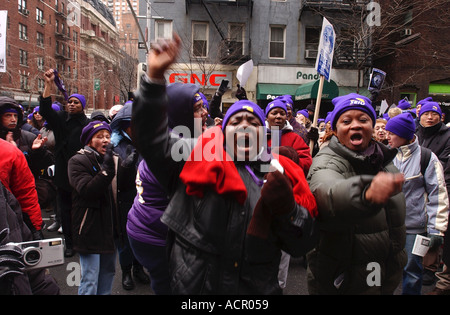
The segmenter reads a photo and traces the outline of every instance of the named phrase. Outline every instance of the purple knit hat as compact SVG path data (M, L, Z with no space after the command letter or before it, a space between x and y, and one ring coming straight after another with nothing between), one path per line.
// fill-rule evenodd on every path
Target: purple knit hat
M438 103L436 102L427 102L423 104L422 105L419 112L419 118L421 117L423 113L430 111L433 111L437 113L442 117L442 111Z
M92 121L83 128L80 138L80 140L83 145L87 145L95 134L96 133L101 130L106 130L112 133L111 129L109 125L109 124L103 121L95 120L97 121Z
M359 110L364 112L369 115L372 121L372 125L375 126L376 118L376 113L371 103L370 99L364 96L354 93L350 93L350 94L337 97L332 100L332 102L335 106L330 118L331 126L332 130L336 130L336 124L339 117L345 112L349 110Z
M267 106L265 110L265 116L266 118L268 114L272 109L276 108L280 108L283 109L286 113L287 115L287 110L286 103L283 101L279 99L275 99L274 101L270 102Z
M409 140L413 139L415 131L415 123L413 118L410 113L403 113L389 119L384 129L395 134L400 137L405 138L403 139Z
M69 99L73 97L77 98L81 103L82 104L82 108L84 109L86 104L86 100L84 95L78 94L73 94L68 97L68 99Z
M403 110L406 110L410 108L411 106L411 105L408 100L403 99L398 102L398 106L397 107Z
M297 115L300 114L301 114L307 118L309 119L309 114L307 110L305 109L297 111Z
M225 128L231 116L241 111L246 111L251 113L255 115L260 121L263 126L264 126L265 122L265 116L263 110L256 104L248 100L240 100L232 105L227 111L223 119L222 126L223 130L225 130Z

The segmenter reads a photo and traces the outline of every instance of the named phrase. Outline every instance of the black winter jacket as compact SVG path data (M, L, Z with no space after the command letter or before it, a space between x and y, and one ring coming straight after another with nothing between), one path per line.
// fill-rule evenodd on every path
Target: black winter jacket
M90 121L83 112L75 115L71 115L67 112L62 110L57 112L52 109L52 101L51 97L44 98L40 97L40 113L51 127L55 137L55 183L58 187L70 192L71 190L67 173L67 164L69 159L79 150L83 147L80 140L81 131Z
M115 230L116 213L114 210L112 199L111 182L114 176L112 174L104 175L101 168L102 159L99 154L89 147L85 147L69 160L68 165L68 171L70 184L73 188L72 233L75 250L83 254L96 254L113 253L115 248L114 239L116 235Z
M184 164L183 161L177 162L171 157L172 146L180 139L169 138L167 111L168 106L176 106L172 101L168 104L164 86L143 82L133 105L133 133L136 137L136 145L152 172L161 184L166 188L171 200L161 219L170 229L168 244L169 248L169 265L171 276L171 288L175 294L280 294L281 290L278 283L279 266L282 249L294 256L303 255L312 246L313 222L307 210L296 204L291 213L273 218L271 232L267 240L248 237L246 233L256 203L260 196L261 187L256 184L243 164L236 166L249 195L242 206L234 199L207 189L203 198L186 195L186 187L179 179L179 174ZM251 165L257 177L261 178L265 175L257 171L259 165Z

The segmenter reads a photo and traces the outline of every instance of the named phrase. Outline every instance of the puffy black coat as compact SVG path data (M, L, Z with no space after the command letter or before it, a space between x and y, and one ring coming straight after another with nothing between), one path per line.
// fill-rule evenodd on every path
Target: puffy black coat
M312 246L313 222L307 210L297 204L289 214L276 217L272 222L272 230L267 240L249 237L246 233L256 203L260 197L261 187L257 185L243 165L235 165L247 189L248 195L243 206L228 196L220 195L211 190L207 190L203 198L186 195L186 186L178 179L184 161L175 162L171 155L171 150L174 143L181 139L169 137L167 110L183 112L176 106L184 106L186 112L190 107L191 113L183 116L192 118L190 125L193 125L192 100L195 89L181 88L177 97L168 103L164 86L143 82L133 104L133 133L136 137L136 145L152 172L161 184L166 188L171 200L161 219L170 229L170 237L168 241L171 278L171 288L175 294L280 294L281 290L278 283L279 266L282 249L294 256L303 255ZM258 165L254 165L254 172L260 179L264 174L256 171Z
M308 289L311 294L392 294L401 281L403 268L407 260L404 248L406 235L405 220L405 201L403 193L392 196L385 206L373 204L365 200L363 196L373 177L380 171L397 173L398 169L391 163L397 150L389 150L386 146L375 142L379 149L378 154L379 159L372 159L376 156L366 157L348 149L340 143L334 136L328 146L322 149L314 158L308 176L310 187L317 200L319 215L318 219L320 230L319 242L315 249L308 254ZM367 281L373 269L371 263L378 263L380 285L370 286Z
M96 254L113 253L115 247L114 243L115 231L115 212L113 207L111 187L111 182L114 176L112 174L104 175L101 171L101 164L102 160L99 154L89 147L85 147L69 160L68 165L68 171L70 183L74 190L73 195L72 224L73 229L72 233L75 250L83 254Z
M55 185L67 191L71 191L71 189L67 173L67 164L69 159L79 150L83 147L80 140L81 131L90 121L83 112L78 114L72 115L63 110L59 111L54 111L51 106L52 105L52 101L51 97L44 98L40 97L40 113L51 127L55 137Z

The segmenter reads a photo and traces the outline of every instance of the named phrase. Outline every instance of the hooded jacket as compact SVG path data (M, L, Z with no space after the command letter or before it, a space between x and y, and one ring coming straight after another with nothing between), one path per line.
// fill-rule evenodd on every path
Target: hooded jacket
M397 169L391 162L397 152L377 142L371 142L374 153L368 156L361 155L344 147L334 135L328 146L323 148L314 158L308 176L310 187L317 200L319 215L318 220L320 231L319 241L315 249L308 254L308 287L310 294L393 294L401 280L403 268L407 260L404 248L406 235L405 230L405 200L403 192L392 196L385 206L373 204L365 200L364 194L374 176L380 171L398 173ZM368 278L373 266L377 266L379 284L369 285Z
M168 228L160 219L162 215L169 203L166 190L158 181L148 166L144 159L139 165L136 181L137 196L136 194L131 208L128 214L127 231L129 236L141 242L157 246L165 246L167 236ZM168 125L170 129L180 126L184 126L188 127L189 132L193 137L194 131L193 106L185 106L193 101L194 94L198 92L198 87L192 84L173 83L167 87L167 93L170 104L170 108L168 108ZM192 148L188 140L186 141L185 153L189 154Z
M282 248L295 256L302 255L310 240L313 222L307 211L296 203L292 212L274 219L273 228L268 239L260 240L258 246L252 246L246 231L252 216L255 205L259 200L261 188L256 182L255 176L261 182L264 174L257 171L258 165L236 164L237 175L241 178L248 192L244 204L240 204L232 197L218 193L212 189L206 189L203 198L186 194L186 185L179 179L185 161L173 159L175 148L186 148L182 145L176 146L184 139L170 137L168 122L173 121L166 116L172 105L167 99L165 86L148 83L141 81L140 94L136 97L133 109L133 126L138 136L136 144L147 164L170 198L170 202L161 219L170 227L168 244L169 248L169 266L172 278L171 287L175 294L280 294L281 290L278 283L278 272ZM261 248L259 255L250 255L249 249ZM253 170L251 175L249 168Z
M117 157L116 166L116 177L112 184L113 199L117 210L117 216L118 220L117 229L119 240L122 244L126 243L127 230L126 232L127 216L129 211L132 206L136 193L136 187L135 183L139 156L137 154L130 137L125 131L130 124L132 113L132 102L125 104L115 116L110 125L112 130L111 139L113 146L113 150Z
M448 212L449 206L448 193L445 184L443 167L435 154L432 152L430 161L426 169L425 174L421 174L420 166L421 154L422 149L416 137L415 141L410 144L399 147L398 152L395 159L393 160L394 164L405 177L405 182L403 186L403 192L405 193L406 207L406 229L407 233L414 234L425 233L442 235L447 229Z

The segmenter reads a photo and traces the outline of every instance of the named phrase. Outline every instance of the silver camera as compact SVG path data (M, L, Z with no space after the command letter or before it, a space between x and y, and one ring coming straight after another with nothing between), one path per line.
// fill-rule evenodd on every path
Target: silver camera
M28 270L51 267L64 264L64 246L62 238L53 238L51 239L47 239L17 243L11 243L21 248L23 252L22 262L26 265L25 269Z

